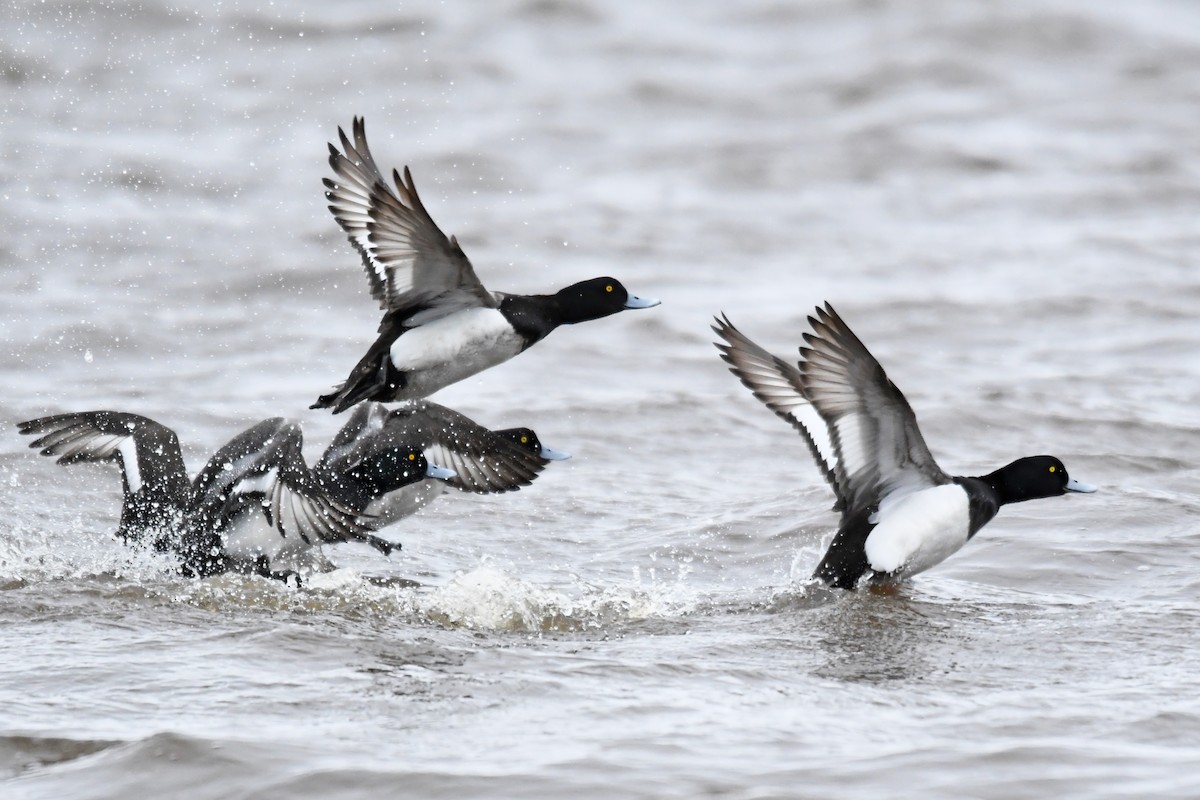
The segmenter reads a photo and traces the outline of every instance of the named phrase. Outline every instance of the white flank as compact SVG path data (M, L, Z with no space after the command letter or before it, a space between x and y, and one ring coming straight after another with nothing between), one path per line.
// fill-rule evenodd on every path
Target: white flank
M222 534L224 548L231 557L249 563L264 555L273 561L284 546L293 544L285 540L276 528L268 523L266 516L260 508L252 507L242 511L232 518ZM277 479L277 468L272 468L264 473L241 479L230 489L233 494L243 495L259 492L269 496Z
M277 529L268 523L265 516L260 509L255 508L244 511L236 516L222 534L224 547L227 553L234 558L252 564L258 557L266 555L273 563L288 551L298 551L306 546L296 534L286 538L282 537Z
M390 356L393 364L398 370L409 372L409 391L416 395L429 393L503 362L521 352L524 343L498 309L476 308L458 312L406 331L391 345Z
M878 524L865 541L865 550L870 567L878 572L912 575L933 567L966 544L969 525L969 505L967 493L958 484L947 484L917 491L882 507Z
M136 443L132 436L123 437L118 445L122 466L124 470L128 492L133 495L138 492L142 486L142 480L140 474L140 465L138 459Z
M399 337L392 346L390 353L393 364L400 370L415 370L440 365L476 353L511 343L510 357L518 352L519 340L504 315L498 309L479 308L464 310L411 329Z
M372 501L366 508L360 521L374 529L383 528L414 513L449 491L445 483L438 480L422 480L386 494Z

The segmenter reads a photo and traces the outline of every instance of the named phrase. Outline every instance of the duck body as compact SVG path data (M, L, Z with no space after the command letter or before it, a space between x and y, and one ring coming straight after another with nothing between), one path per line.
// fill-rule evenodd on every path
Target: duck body
M805 333L800 362L793 366L752 342L725 318L718 318L713 330L724 340L717 345L723 359L756 397L799 431L837 497L835 507L842 515L839 528L813 576L836 588L854 589L864 576L876 581L900 580L931 568L962 548L1006 504L1055 496L1070 492L1093 492L1096 488L1070 479L1060 459L1046 455L1023 457L985 476L951 476L938 466L923 439L911 406L880 365L828 303L808 319L814 333Z
M875 513L847 515L813 575L838 588L851 588L868 571L877 579L887 576L900 578L914 575L936 565L963 547L974 534L971 516L971 497L961 484L953 482L910 493L894 500L887 508Z
M312 482L302 456L302 434L299 426L280 417L260 421L222 446L206 463L193 482L191 502L179 544L185 574L206 576L232 570L284 578L305 569L328 569L328 564L315 546L323 541L339 541L356 536L352 516L328 501Z
M472 308L416 326L407 326L399 313L389 312L381 324L379 337L352 371L346 384L360 389L346 396L347 404L342 410L363 400L402 401L423 398L441 389L506 361L526 349L535 341L524 336L513 326L500 309ZM324 396L320 402L333 402L336 395Z

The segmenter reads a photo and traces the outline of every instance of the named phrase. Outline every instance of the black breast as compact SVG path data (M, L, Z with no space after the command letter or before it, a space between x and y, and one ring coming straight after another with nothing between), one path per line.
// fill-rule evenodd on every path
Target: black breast
M501 301L499 309L515 330L525 341L525 349L544 338L561 323L555 307L556 298L548 295L507 295Z
M997 515L1000 504L999 497L995 490L986 482L978 478L954 477L954 482L962 486L968 495L969 503L969 523L968 538L973 537L982 527Z

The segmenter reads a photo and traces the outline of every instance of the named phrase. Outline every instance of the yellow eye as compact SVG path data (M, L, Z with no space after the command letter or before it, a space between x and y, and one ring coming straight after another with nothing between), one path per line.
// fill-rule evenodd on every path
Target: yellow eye
M611 293L614 289L615 288L611 285L606 285L605 290L606 292Z
M412 453L411 452L408 456L408 460L411 461L415 461L416 457L416 455Z
M529 442L529 440L527 436L521 436L520 442L524 444Z
M1053 473L1056 472L1056 466L1052 465L1049 468L1049 472Z

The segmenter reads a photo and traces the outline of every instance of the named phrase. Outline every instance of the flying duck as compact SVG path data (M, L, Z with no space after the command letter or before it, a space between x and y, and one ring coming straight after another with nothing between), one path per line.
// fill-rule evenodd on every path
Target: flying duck
M742 334L724 315L716 319L713 329L724 342L715 344L730 368L760 401L799 431L837 497L836 509L842 513L839 529L813 575L834 588L853 589L865 575L876 581L893 581L925 571L957 551L1007 504L1061 495L1068 492L1095 492L1095 487L1073 480L1060 460L1050 455L1026 456L981 477L950 476L937 465L920 432L914 412L899 389L888 378L880 364L828 303L808 318L813 332L805 334L797 367L774 356Z
M660 301L633 296L613 277L601 277L576 283L550 295L520 295L486 290L454 236L445 236L423 206L408 168L391 174L396 190L391 189L368 149L363 118L353 120L353 143L339 127L340 149L331 142L329 162L336 177L324 179L330 210L361 257L372 295L384 312L376 340L338 388L318 398L312 408L332 408L336 414L363 400L389 401L421 399L446 386L508 360L545 337L558 326L594 320L625 310L655 307Z
M532 482L549 461L568 459L569 455L543 446L534 432L526 427L491 431L459 413L430 401L412 401L391 410L381 404L368 401L357 406L313 469L327 495L349 509L361 512L358 522L373 531L409 515L452 488L471 493L497 493L516 490ZM361 480L356 466L374 453L395 447L399 442L419 448L429 461L450 466L456 474L445 481L426 481L383 492Z

